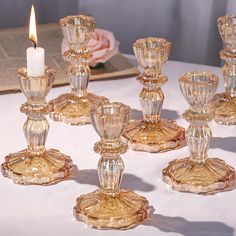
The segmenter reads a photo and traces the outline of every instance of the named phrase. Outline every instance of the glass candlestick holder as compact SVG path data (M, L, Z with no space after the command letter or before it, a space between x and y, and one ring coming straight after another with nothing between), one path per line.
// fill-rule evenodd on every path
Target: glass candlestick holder
M135 42L133 46L135 55L139 63L142 67L144 71L137 79L143 86L143 88L139 96L139 98L143 114L143 120L130 121L125 130L123 135L124 139L128 144L129 148L137 151L158 152L162 152L179 148L184 145L184 129L176 124L174 121L159 118L164 100L164 95L160 87L167 82L167 77L161 73L161 66L167 61L170 51L171 43L164 39L150 37L148 38L140 39Z
M189 148L190 156L186 158L175 160L170 162L168 167L163 170L163 179L172 186L172 188L178 191L185 191L200 194L209 194L223 191L230 188L235 178L235 172L233 168L225 163L223 160L216 158L208 158L207 152L209 148L209 145L212 133L210 128L207 123L213 119L214 115L209 108L209 103L213 98L217 89L219 79L216 75L204 72L190 72L185 74L179 79L180 87L182 93L191 107L183 113L183 118L191 123L186 131L186 142Z
M64 60L69 64L68 69L68 76L71 88L71 93L63 94L56 98L50 101L49 104L53 106L53 112L50 113L50 117L54 120L63 122L72 125L81 125L91 123L90 118L89 112L92 106L103 103L108 101L108 99L104 97L95 95L95 94L87 92L87 88L89 79L91 72L89 67L88 62L92 57L92 53L88 50L86 46L88 42L91 38L95 28L95 20L92 16L78 15L76 16L68 16L60 20L60 23L63 35L67 42L70 44L70 48L63 55Z
M45 98L52 86L54 79L54 70L46 67L44 76L34 77L27 76L27 69L24 67L18 69L18 76L20 83L21 89L28 101L21 106L21 111L27 115L27 120L24 125L24 133L28 144L28 148L19 152L10 154L5 157L5 161L2 165L2 171L4 175L12 179L15 183L22 184L32 184L47 185L55 183L66 178L70 174L72 167L72 161L68 156L61 153L57 150L53 149L46 150L45 146L49 125L45 117L51 110L51 108L46 102Z
M83 221L91 227L100 228L128 228L135 224L143 221L147 216L148 207L149 205L146 199L129 190L120 189L120 185L124 168L124 164L120 156L127 151L127 145L121 141L120 137L129 118L130 111L129 107L120 103L107 103L93 108L91 111L91 116L92 124L102 140L94 145L95 152L100 153L101 157L98 164L98 175L101 186L99 190L80 196L74 208L74 213L76 218Z
M219 17L217 20L218 29L221 37L223 41L226 46L220 53L220 58L226 61L226 63L223 67L223 72L225 92L220 94L216 95L211 105L212 109L215 113L215 117L214 119L217 123L225 125L236 125L236 15L225 15L227 16Z

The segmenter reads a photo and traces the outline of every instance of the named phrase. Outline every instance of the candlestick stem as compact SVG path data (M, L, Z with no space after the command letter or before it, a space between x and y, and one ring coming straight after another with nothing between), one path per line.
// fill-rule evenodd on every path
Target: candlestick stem
M118 194L120 189L120 185L124 169L124 164L122 160L119 155L115 154L104 154L100 160L98 164L98 173L99 179L101 186L101 191L105 193L105 194L109 194L113 195Z
M212 135L211 130L207 123L207 121L203 121L199 122L195 120L195 121L192 120L187 130L186 129L186 134L185 139L186 137L186 142L188 146L190 154L190 159L198 163L200 163L204 162L207 158L207 153L209 148L210 140ZM187 112L185 114L187 117Z
M45 151L45 144L47 136L48 131L49 129L49 125L44 115L40 116L29 116L27 119L27 120L24 125L24 132L28 145L28 149L30 152L41 153Z
M155 90L147 88L143 88L139 96L140 103L144 119L147 122L155 123L160 121L160 115L162 108L164 100L164 95L161 89L162 88L156 88Z
M226 63L223 67L223 71L224 83L226 97L236 98L236 60L232 60L229 56L229 59L226 59Z
M74 64L69 67L68 74L69 79L72 91L72 95L73 94L81 98L86 96L87 95L87 91L88 83L91 72L89 67L87 63L83 62L79 62L76 64Z

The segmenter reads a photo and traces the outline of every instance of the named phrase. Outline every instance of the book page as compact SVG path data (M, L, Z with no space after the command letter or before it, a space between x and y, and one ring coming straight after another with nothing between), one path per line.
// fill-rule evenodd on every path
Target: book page
M32 45L28 38L28 28L18 28L14 29L10 29L0 30L0 91L15 91L20 90L16 73L17 68L26 65L26 49ZM59 24L54 24L38 25L38 32L39 45L45 49L46 55L46 64L56 70L56 76L54 86L68 84L66 71L67 71L66 65L61 54L62 33ZM92 74L90 80L107 79L112 79L117 78L134 76L138 74L138 70L120 54L118 54L112 58L102 67L90 70Z

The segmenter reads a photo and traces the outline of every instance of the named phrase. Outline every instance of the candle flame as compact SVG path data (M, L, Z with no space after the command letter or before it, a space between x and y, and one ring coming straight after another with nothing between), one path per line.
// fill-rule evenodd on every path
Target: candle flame
M31 10L30 16L29 31L29 39L33 42L35 49L36 47L38 42L37 39L36 21L35 14L34 5L32 5Z

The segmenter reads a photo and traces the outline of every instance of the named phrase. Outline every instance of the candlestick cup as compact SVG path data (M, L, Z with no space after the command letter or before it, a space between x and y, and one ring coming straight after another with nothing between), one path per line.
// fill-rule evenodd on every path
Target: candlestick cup
M212 134L210 127L208 126L208 122L214 118L214 115L209 108L209 103L213 98L218 86L218 77L212 73L200 72L190 72L185 74L179 79L180 87L182 93L191 107L183 113L183 118L191 123L186 131L186 141L189 148L190 156L186 158L175 160L170 162L168 167L163 170L163 179L172 186L172 188L178 191L185 191L200 194L209 194L223 191L230 188L234 182L235 173L234 169L219 158L208 158L207 152L209 148L209 145Z
M98 96L92 93L88 93L87 90L88 83L91 72L87 62L92 58L92 53L87 49L86 45L92 36L95 28L95 21L93 17L89 16L81 15L76 16L68 16L60 20L61 27L63 35L66 40L70 45L69 50L64 53L63 56L64 60L68 63L68 76L71 88L71 93L62 94L57 98L48 103L53 106L53 112L49 115L53 120L58 121L64 122L68 124L75 125L81 125L91 123L89 113L90 110L93 105L100 104L108 101L108 99L104 97Z
M136 79L144 86L139 96L139 98L143 114L143 120L130 121L125 130L123 135L124 139L128 144L129 148L134 150L152 152L162 152L179 148L184 145L184 129L178 125L173 121L159 118L164 100L164 95L160 87L167 82L167 77L161 73L161 66L167 61L171 47L171 43L164 39L149 37L151 38L138 39L133 46L135 55L139 63L143 69L143 73Z
M94 145L95 152L100 153L101 157L98 164L98 176L100 181L101 187L99 190L80 196L77 200L76 205L74 208L74 213L77 219L83 221L92 227L99 228L118 228L116 229L128 228L137 223L141 222L147 218L148 205L148 201L144 198L129 190L120 189L120 185L124 168L124 164L120 156L127 151L127 145L121 141L120 137L129 118L130 111L129 107L120 103L107 103L93 108L91 111L91 116L92 124L102 140Z
M72 162L69 156L63 154L57 150L53 149L46 150L45 146L49 125L45 117L51 111L51 107L46 102L45 98L53 84L54 78L54 71L46 66L45 75L35 77L27 76L27 69L23 67L18 69L18 76L20 83L21 89L28 101L21 106L21 111L27 115L27 120L24 125L24 133L28 144L28 148L22 151L6 156L5 161L2 165L2 170L4 175L12 179L15 183L24 184L35 184L46 185L55 183L66 178L70 174L72 167Z

